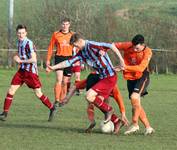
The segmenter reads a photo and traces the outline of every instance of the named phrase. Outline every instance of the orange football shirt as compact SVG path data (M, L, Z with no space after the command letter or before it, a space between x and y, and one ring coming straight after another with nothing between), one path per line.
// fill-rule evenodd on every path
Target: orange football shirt
M70 32L65 34L65 33L60 32L62 31L57 31L55 32L54 32L51 38L50 43L48 49L47 57L47 61L50 61L51 58L53 53L54 46L56 46L56 50L55 55L60 56L72 56L73 51L73 47L74 46L70 45L70 40L71 36L75 33L74 32Z
M145 46L144 50L139 52L134 51L133 45L132 42L116 42L118 43L114 43L117 48L121 51L123 51L125 66L126 64L125 70L123 72L124 78L127 80L135 80L141 78L142 75L144 70L147 68L148 69L149 62L152 56L152 51L149 47Z

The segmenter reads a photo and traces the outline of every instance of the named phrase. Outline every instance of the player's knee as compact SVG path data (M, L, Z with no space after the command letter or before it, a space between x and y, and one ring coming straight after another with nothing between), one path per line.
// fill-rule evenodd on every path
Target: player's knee
M12 89L9 89L8 92L10 95L14 95L15 93L16 92Z
M140 100L140 94L138 93L134 93L136 92L132 93L131 98L131 100Z
M95 99L95 95L92 94L92 92L87 91L86 96L86 100L87 98L88 102L93 102Z
M35 90L33 91L35 91L35 95L39 98L43 95L42 91L37 89Z
M10 95L14 95L16 91L17 90L12 87L10 87L8 91L8 92Z
M133 109L140 107L141 107L140 100L139 98L135 96L136 97L132 97L131 100L131 102Z

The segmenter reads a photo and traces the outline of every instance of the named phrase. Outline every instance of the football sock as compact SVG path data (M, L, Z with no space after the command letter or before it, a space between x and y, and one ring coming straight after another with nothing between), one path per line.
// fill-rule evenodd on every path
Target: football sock
M118 123L119 119L114 113L111 117L111 121L115 124L114 125L117 123Z
M90 122L93 122L94 120L94 104L90 103L88 103L87 112L88 118Z
M145 112L143 108L144 107L141 107L140 118L141 122L143 123L146 128L150 127L150 124L148 120Z
M68 94L71 84L71 82L67 82L67 92Z
M12 95L8 93L7 93L4 103L4 109L3 107L4 111L4 112L8 112L12 103L13 97L13 95Z
M59 101L61 92L61 84L57 83L56 83L54 88L55 98L56 101Z
M140 115L141 107L139 100L140 102L140 100L135 99L131 99L131 103L132 103L133 110L132 123L138 125L138 120Z
M47 96L43 95L39 98L42 102L42 103L50 109L54 108L53 107L53 104L52 104Z
M111 106L107 104L97 96L96 96L95 100L93 102L96 107L97 107L104 113L108 112L112 110L112 107Z

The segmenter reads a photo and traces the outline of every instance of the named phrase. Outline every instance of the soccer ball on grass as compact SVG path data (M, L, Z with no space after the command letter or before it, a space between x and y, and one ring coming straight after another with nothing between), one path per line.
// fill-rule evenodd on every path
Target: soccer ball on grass
M114 129L114 125L112 121L108 121L107 123L104 123L104 119L102 122L101 120L100 127L102 132L105 133L113 133Z

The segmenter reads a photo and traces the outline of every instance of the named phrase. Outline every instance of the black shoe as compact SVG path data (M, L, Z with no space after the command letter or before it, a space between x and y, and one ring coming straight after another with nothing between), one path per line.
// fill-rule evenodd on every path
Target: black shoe
M0 114L0 120L2 121L6 121L7 119L7 112L4 112Z
M54 107L50 109L50 111L48 121L51 122L52 121L56 111L56 109L55 105L52 106Z
M59 101L56 101L52 104L56 107L55 108L59 107Z
M76 95L79 96L80 94L80 92L77 88L76 93Z
M57 101L54 102L55 108L64 106L64 103Z
M96 125L96 124L95 120L94 120L85 131L85 133L91 133L93 129Z
M114 110L112 108L110 111L105 113L105 118L104 122L105 124L109 121L111 120L112 115L114 112Z
M59 102L58 106L61 107L62 107L66 104Z

